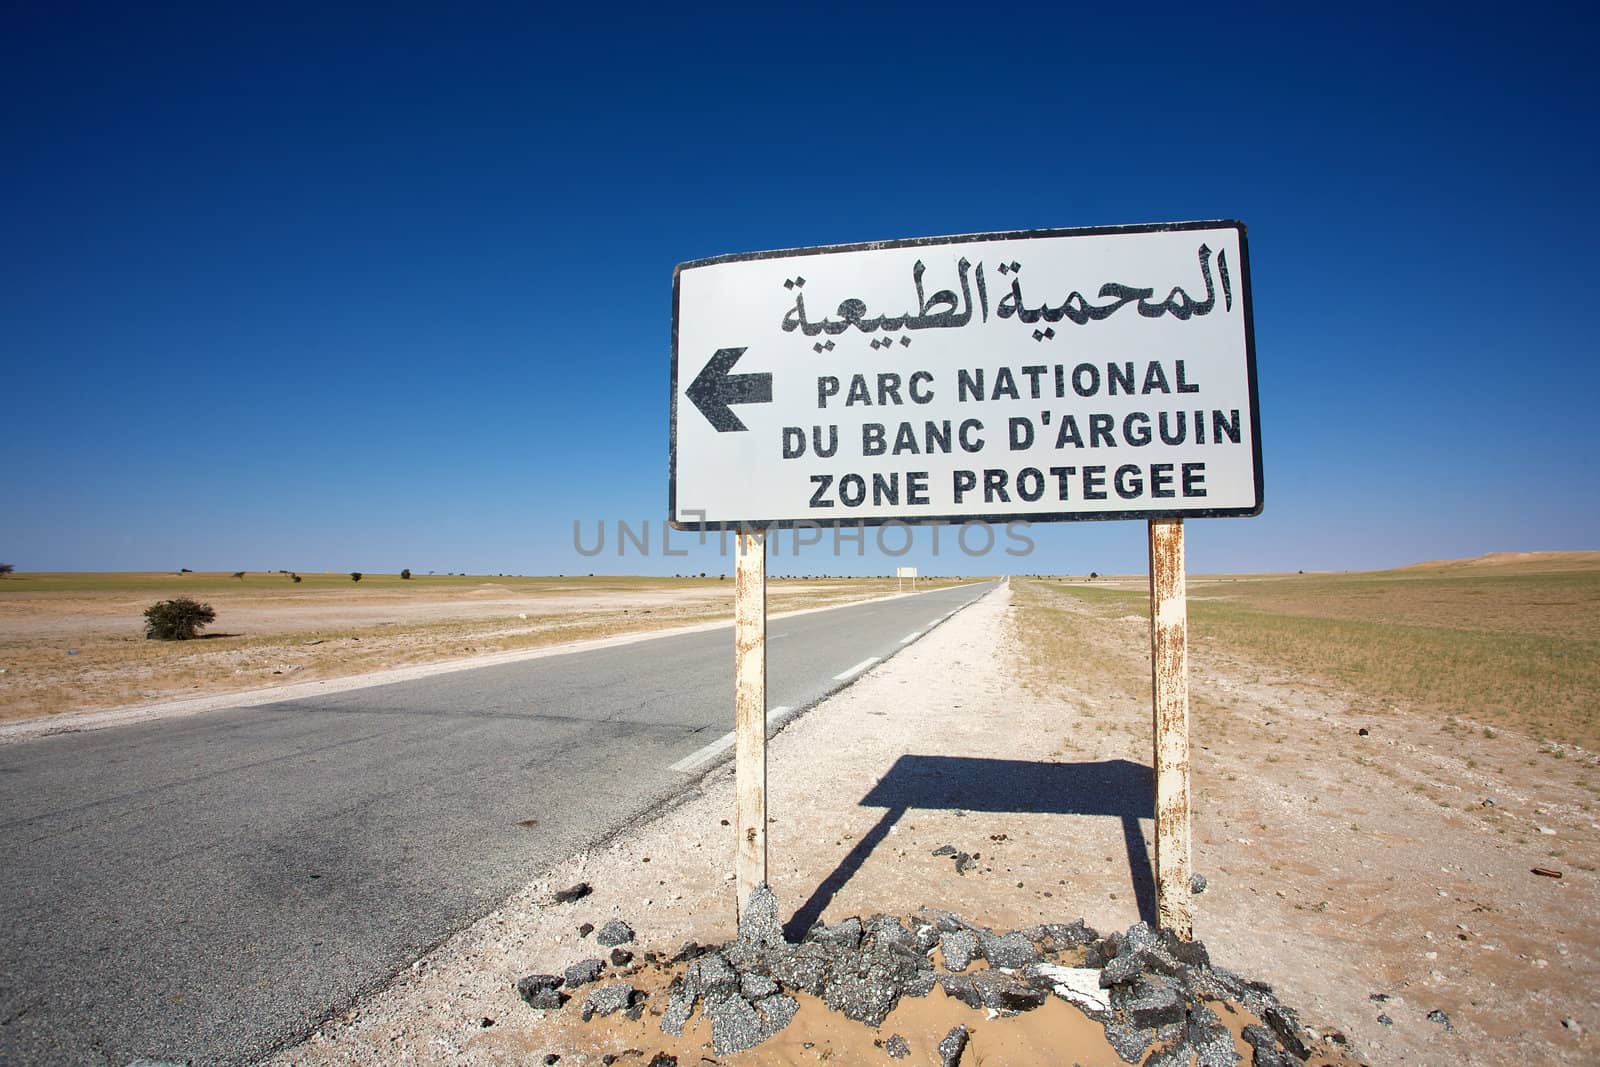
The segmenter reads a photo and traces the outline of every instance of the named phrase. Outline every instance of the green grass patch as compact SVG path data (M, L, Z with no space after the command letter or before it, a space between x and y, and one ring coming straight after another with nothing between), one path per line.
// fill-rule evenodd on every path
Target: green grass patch
M1269 669L1344 687L1363 702L1435 713L1449 727L1456 716L1494 727L1509 727L1540 738L1600 749L1600 567L1571 566L1556 570L1490 568L1480 571L1418 568L1346 575L1292 575L1227 578L1191 577L1188 604L1191 645L1196 654L1223 652ZM1126 580L1115 586L1045 579L1017 583L1020 605L1029 615L1035 673L1052 663L1052 655L1091 659L1093 654L1071 648L1104 636L1085 632L1087 618L1099 619L1106 628L1130 615L1148 618L1147 592ZM1050 607L1054 597L1071 597L1081 609L1071 613ZM1049 633L1058 626L1069 636L1059 639Z
M1313 615L1301 604L1299 614L1289 614L1229 603L1200 601L1190 603L1191 638L1198 648L1217 647L1274 667L1298 670L1345 687L1372 701L1400 705L1512 727L1534 735L1595 746L1600 737L1600 641L1531 633Z

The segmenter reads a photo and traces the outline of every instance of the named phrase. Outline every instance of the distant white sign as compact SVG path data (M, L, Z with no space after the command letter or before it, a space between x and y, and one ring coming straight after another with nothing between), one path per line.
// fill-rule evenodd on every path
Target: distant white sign
M1261 456L1245 227L1236 221L1101 229L988 234L734 255L681 264L674 277L671 518L676 527L907 522L1045 520L1255 515L1262 507Z
M918 577L918 570L916 567L904 566L896 567L896 575L897 579L914 579Z

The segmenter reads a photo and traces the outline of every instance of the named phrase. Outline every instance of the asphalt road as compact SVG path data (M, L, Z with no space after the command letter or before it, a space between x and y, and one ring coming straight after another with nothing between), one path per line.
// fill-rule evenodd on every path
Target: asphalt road
M245 1063L299 1038L558 861L673 796L730 751L717 742L732 725L732 638L728 627L293 701L0 745L0 1064L126 1064L140 1057L198 1064ZM801 709L852 680L851 669L894 654L906 640L989 590L973 585L770 621L768 706Z

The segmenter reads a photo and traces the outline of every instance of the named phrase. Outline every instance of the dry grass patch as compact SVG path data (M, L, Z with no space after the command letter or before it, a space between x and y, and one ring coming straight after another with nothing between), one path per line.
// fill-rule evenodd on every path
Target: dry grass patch
M1600 748L1600 561L1585 567L1568 560L1548 571L1520 558L1504 566L1414 568L1378 573L1221 579L1193 578L1189 586L1190 637L1196 655L1225 654L1295 677L1308 687L1330 684L1355 694L1371 712L1398 705L1440 716L1448 730L1479 731L1492 740L1496 727L1507 727L1556 742ZM1038 635L1031 663L1048 664L1063 656L1088 667L1087 635L1126 625L1130 641L1136 637L1128 617L1148 618L1147 595L1130 582L1114 587L1046 580L1018 583L1018 600ZM1059 604L1062 597L1072 598L1074 611Z
M1415 710L1516 729L1535 736L1592 747L1600 746L1600 569L1589 571L1519 574L1398 572L1296 581L1287 579L1229 582L1226 599L1197 596L1190 602L1191 636L1198 649L1223 651L1309 678L1329 681L1379 705L1404 705Z
M1088 691L1147 696L1149 685L1147 620L1138 633L1124 619L1136 601L1143 611L1143 601L1127 591L1091 586L1072 586L1070 592L1047 581L1013 580L1013 603L1016 613L1016 630L1020 634L1021 680L1028 692L1045 697L1067 684ZM1147 656L1142 675L1127 649L1131 638L1134 650ZM1095 708L1086 705L1082 714L1093 717Z

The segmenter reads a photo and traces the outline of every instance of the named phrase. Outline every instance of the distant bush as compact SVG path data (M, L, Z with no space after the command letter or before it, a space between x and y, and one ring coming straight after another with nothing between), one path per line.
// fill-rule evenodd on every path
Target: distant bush
M185 597L159 602L145 609L146 638L164 640L186 640L196 638L200 630L215 619L215 612L210 606Z
M408 567L401 571L399 576L403 580L411 580L412 574Z
M362 580L363 576L362 572L354 571L350 573L350 577L353 582L358 582Z
M1099 576L1097 572L1091 571L1088 577L1092 580L1097 579Z
M6 577L14 573L14 565L7 563L0 563L0 577Z
M241 571L239 572L233 572L232 575L233 578L241 580L244 578L246 572Z
M299 583L302 581L302 577L296 573L291 575L292 581L295 583Z

